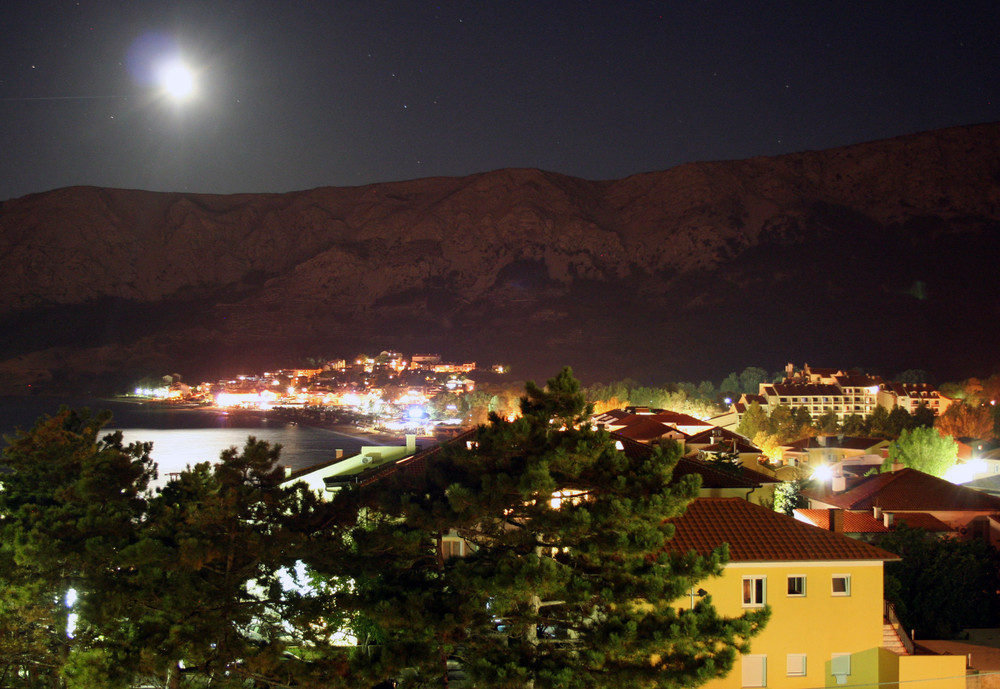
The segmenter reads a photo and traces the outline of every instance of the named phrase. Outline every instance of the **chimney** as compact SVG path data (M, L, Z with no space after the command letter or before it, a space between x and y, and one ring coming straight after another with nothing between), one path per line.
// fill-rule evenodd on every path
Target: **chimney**
M885 527L890 529L894 527L894 514L890 512L883 512L882 516Z
M335 459L342 459L344 454L344 453L343 449L336 449L335 452Z
M881 521L883 518L883 512L881 507L876 505L877 506L873 506L873 516L875 520Z
M837 533L844 533L844 510L836 508L828 508L829 522L828 527L830 531Z
M406 434L405 437L406 454L411 455L415 453L416 449L416 434Z
M831 483L831 489L834 493L838 493L846 491L846 477L842 474L833 477Z

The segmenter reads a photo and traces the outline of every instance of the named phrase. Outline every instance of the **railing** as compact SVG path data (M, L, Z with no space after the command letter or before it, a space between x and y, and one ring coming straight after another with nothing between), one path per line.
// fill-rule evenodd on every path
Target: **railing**
M907 653L911 655L915 654L915 647L913 642L902 626L896 613L894 606L888 601L884 599L884 619L891 625L905 648Z

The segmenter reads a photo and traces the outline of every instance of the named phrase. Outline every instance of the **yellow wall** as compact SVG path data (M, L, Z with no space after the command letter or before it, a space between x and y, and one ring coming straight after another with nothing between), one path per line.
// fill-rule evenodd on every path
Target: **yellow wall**
M831 670L832 653L851 653L850 674L847 678L847 686L879 682L879 654L882 641L883 604L882 562L851 561L850 562L730 563L721 578L702 582L701 587L708 591L717 610L723 615L734 616L742 614L742 584L744 576L766 576L765 600L771 609L771 617L764 631L752 641L750 653L766 655L766 686L793 689L836 685ZM742 660L738 659L729 677L711 682L704 686L715 689L742 687ZM787 676L787 654L806 654L806 676ZM787 596L787 578L794 575L806 577L805 597ZM851 575L850 596L832 595L833 575Z
M900 689L964 689L966 685L966 656L926 655L924 656L907 656L899 658L899 675Z
M824 562L760 563L729 563L721 577L700 584L710 595L719 614L737 616L743 613L743 580L745 576L766 576L765 602L771 609L771 617L763 632L751 641L750 655L766 655L766 687L786 689L805 689L840 686L875 689L965 689L965 656L901 656L882 648L883 609L883 565L877 561L828 561ZM728 677L705 684L708 689L734 689L742 687L742 658L738 658ZM850 671L845 684L838 684L832 672L833 654L850 653ZM787 654L806 654L806 676L787 676ZM788 576L806 576L805 596L787 596ZM833 595L833 576L850 574L850 595ZM679 608L690 606L690 597L677 602Z

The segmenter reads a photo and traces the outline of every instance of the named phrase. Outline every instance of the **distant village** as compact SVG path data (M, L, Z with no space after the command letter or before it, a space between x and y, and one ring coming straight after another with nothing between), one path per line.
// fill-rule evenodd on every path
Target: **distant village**
M595 399L594 425L638 442L655 443L670 439L704 456L727 452L737 454L744 465L783 480L802 478L804 468L851 460L851 464L868 468L884 461L890 440L900 429L876 429L875 438L860 437L864 420L883 414L925 415L932 423L958 402L927 383L887 381L878 376L832 368L796 367L789 362L780 381L759 383L757 393L746 392L722 402L679 410L632 404L619 398ZM314 368L293 368L240 375L235 378L191 384L172 375L136 388L132 394L173 404L202 405L235 410L278 413L308 421L349 418L373 431L448 438L466 427L484 422L489 411L511 418L517 414L518 384L501 384L510 368L500 364L477 368L476 362L449 363L436 354L407 355L385 350L378 355L326 361ZM959 465L965 481L1000 472L1000 453L983 443L993 437L957 436ZM785 442L768 441L754 428L747 436L744 419L748 412L769 418L788 409L813 421L784 436ZM492 382L478 388L474 373L487 373ZM829 467L839 475L842 465Z
M351 360L333 359L313 368L295 368L244 374L231 379L191 384L174 375L139 386L132 392L136 396L161 400L169 403L203 405L229 409L263 412L278 410L285 415L298 413L301 419L318 421L343 418L362 420L372 430L433 435L436 424L460 426L468 419L461 416L457 405L434 407L430 402L444 393L450 401L475 391L476 383L468 375L478 369L475 362L456 363L446 362L437 354L415 354L407 358L398 352L383 351L377 356L360 355ZM489 368L493 374L502 375L507 371L502 364Z

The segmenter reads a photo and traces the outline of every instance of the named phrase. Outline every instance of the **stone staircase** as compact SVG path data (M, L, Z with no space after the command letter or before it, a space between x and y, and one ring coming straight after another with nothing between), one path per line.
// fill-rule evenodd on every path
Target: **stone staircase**
M909 655L907 650L892 624L886 621L883 625L883 634L882 647L899 655Z
M883 615L883 637L882 646L898 655L911 655L915 653L915 647L902 625L896 613L894 606L886 600L884 604Z

